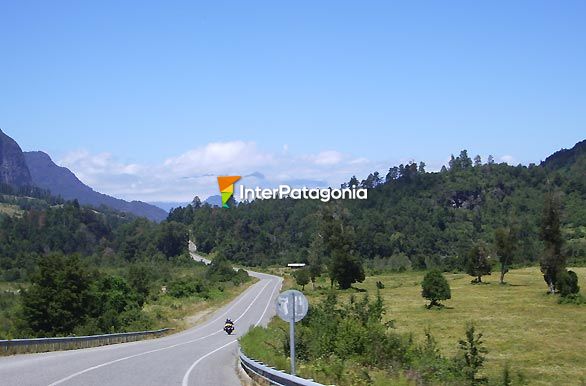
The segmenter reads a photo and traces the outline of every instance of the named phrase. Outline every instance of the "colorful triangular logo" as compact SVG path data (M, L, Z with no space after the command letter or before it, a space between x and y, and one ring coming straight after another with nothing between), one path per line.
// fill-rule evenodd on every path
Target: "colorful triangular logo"
M228 208L228 200L233 196L234 190L234 183L238 181L242 176L218 176L217 178L220 191L221 195L222 205L223 208Z

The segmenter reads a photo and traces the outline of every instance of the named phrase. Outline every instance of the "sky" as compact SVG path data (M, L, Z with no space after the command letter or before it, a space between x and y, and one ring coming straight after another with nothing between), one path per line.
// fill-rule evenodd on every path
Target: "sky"
M437 170L461 150L513 164L538 162L554 152L586 138L586 1L339 1L94 1L0 1L0 128L19 143L24 150L42 150L98 191L123 198L150 201L190 201L196 194L203 198L217 193L216 175L254 175L259 184L291 183L312 186L336 186L355 175L362 178L376 169L384 175L389 167L414 160L425 162L429 170Z

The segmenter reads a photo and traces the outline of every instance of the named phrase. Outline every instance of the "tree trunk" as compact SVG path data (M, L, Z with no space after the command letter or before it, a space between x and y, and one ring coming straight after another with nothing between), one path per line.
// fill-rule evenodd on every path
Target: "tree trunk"
M504 280L505 272L504 270L501 271L500 280L500 284L505 284Z
M549 287L549 291L547 291L551 294L555 294L555 284L552 282L550 282L548 286Z
M481 283L482 283L481 276L478 276L477 280L478 278L478 281L476 282Z

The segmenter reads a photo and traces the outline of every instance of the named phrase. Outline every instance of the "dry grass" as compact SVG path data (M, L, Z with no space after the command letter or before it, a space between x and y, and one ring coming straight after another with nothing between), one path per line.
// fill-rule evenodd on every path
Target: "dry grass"
M6 215L10 217L15 217L15 216L19 217L25 212L21 209L20 209L18 205L16 205L5 203L0 203L0 214L2 214Z
M157 328L169 327L179 331L183 330L204 322L218 309L227 304L253 284L259 280L252 276L250 281L236 286L227 286L223 293L214 289L210 291L211 298L204 300L197 297L193 297L177 299L169 296L162 296L158 301L145 304L144 311L157 322L155 322Z
M416 338L422 338L425 329L430 328L441 347L443 353L452 354L457 351L457 341L464 336L466 321L473 321L482 333L489 352L485 372L493 378L498 378L505 362L509 361L514 373L520 370L531 385L578 384L586 377L586 305L557 304L558 296L547 295L545 284L537 266L510 271L506 277L507 285L499 285L497 276L486 277L487 284L477 285L470 284L471 277L464 274L446 274L452 290L452 299L444 302L446 308L429 310L424 307L426 302L421 296L420 285L424 272L411 272L372 277L355 287L366 289L372 294L376 291L376 281L382 281L386 287L381 291L388 309L386 317L394 320L398 332L413 332ZM582 286L586 287L586 268L575 268Z

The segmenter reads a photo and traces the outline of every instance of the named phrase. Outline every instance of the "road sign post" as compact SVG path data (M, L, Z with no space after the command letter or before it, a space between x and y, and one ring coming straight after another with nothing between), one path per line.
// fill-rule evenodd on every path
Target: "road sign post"
M295 318L295 293L291 291L290 298L291 296L292 311L292 315L289 322L290 328L290 347L291 369L291 374L295 376Z
M295 323L301 320L306 316L308 309L308 302L306 297L301 292L294 290L289 290L282 293L277 297L276 306L277 315L284 321L289 322L290 330L290 346L291 368L291 375L295 375L296 372L295 367Z

